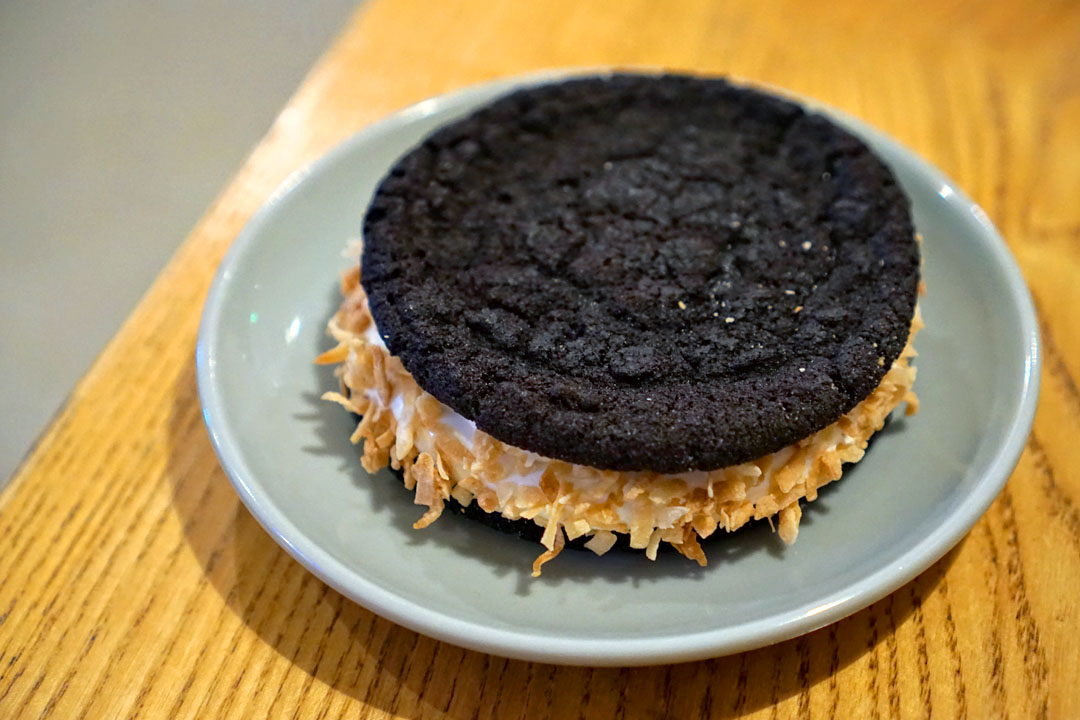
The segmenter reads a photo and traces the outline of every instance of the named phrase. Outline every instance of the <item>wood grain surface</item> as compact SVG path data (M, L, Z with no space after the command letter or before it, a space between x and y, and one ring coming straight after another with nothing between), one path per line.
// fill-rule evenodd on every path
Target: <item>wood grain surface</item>
M558 718L867 717L1076 718L1080 716L1080 326L1075 319L1080 297L1080 5L1070 2L835 2L827 5L784 0L736 3L699 0L551 0L542 3L374 0L361 9L305 81L234 180L213 205L84 379L0 500L0 717L255 717ZM1043 390L1033 435L1006 490L958 547L919 578L861 613L807 636L742 655L683 665L624 670L559 667L510 661L435 642L380 619L331 590L280 550L239 503L220 468L201 422L192 360L200 308L219 259L239 230L280 181L350 133L402 105L469 83L543 67L615 63L728 73L785 87L849 111L890 133L945 170L986 209L1011 244L1038 301L1045 347Z

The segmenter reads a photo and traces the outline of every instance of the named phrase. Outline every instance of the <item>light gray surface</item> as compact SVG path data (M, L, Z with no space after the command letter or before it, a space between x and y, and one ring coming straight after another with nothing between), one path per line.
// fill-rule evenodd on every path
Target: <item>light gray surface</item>
M322 391L336 386L329 368L315 368L310 359L330 345L323 328L336 306L337 272L349 263L339 253L361 222L361 203L395 157L433 128L509 87L497 82L424 103L373 126L320 161L302 181L262 211L236 240L211 291L199 336L198 385L212 439L233 484L254 515L295 558L342 593L400 624L458 645L523 659L581 664L643 664L688 660L749 649L815 629L867 606L927 569L965 534L998 494L1020 455L1034 414L1040 369L1034 308L1015 262L985 215L941 174L889 139L854 120L841 118L888 161L912 199L916 224L924 236L926 296L921 303L927 326L916 339L920 413L891 424L864 459L806 507L797 544L787 548L763 524L706 546L711 564L705 569L673 553L650 564L641 554L564 552L534 581L528 573L540 546L504 537L481 525L446 517L420 532L410 527L422 511L388 472L367 476L347 438L355 424L344 409L318 399Z
M270 124L306 72L353 10L356 0L328 0L300 4L284 0L236 1L190 0L163 2L53 0L51 2L0 2L0 358L0 487L5 483L42 428L176 248Z

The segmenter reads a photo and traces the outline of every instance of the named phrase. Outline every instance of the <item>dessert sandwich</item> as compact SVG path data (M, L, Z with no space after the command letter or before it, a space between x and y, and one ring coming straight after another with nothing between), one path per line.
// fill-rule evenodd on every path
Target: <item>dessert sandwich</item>
M342 278L343 304L328 325L336 344L318 360L335 365L340 388L325 395L361 418L352 436L367 472L393 467L425 511L414 526L423 529L448 508L540 541L533 573L570 544L602 554L621 543L654 558L662 543L705 565L701 540L765 518L787 544L797 539L802 504L862 457L872 436L901 403L916 411L913 337L921 325L916 303L920 285L920 253L907 198L890 170L861 141L826 118L780 97L711 77L616 74L577 78L517 90L436 131L392 166L368 205L356 266Z

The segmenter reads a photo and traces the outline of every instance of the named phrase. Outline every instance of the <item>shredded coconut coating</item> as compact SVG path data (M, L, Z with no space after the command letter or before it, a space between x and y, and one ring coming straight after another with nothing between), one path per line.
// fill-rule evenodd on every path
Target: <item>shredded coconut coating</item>
M342 276L343 304L327 327L338 345L316 358L319 364L336 364L341 390L322 395L362 417L350 441L363 444L362 465L371 474L387 466L402 471L406 488L415 491L415 503L428 508L413 528L422 529L438 518L451 495L464 505L475 500L486 513L498 513L512 520L526 517L545 529L541 541L545 550L533 563L533 575L538 577L542 565L558 555L567 540L588 536L585 546L600 556L615 544L616 533L629 534L630 547L641 549L653 560L661 542L669 543L683 555L706 566L706 557L698 541L721 529L732 532L751 520L777 517L777 534L788 545L796 540L801 514L799 500L814 501L819 488L841 476L842 464L860 461L870 438L899 404L906 401L908 415L916 413L919 403L911 388L917 371L909 362L916 354L911 341L923 324L917 306L907 345L875 390L839 420L797 443L753 461L711 471L668 474L611 471L545 458L506 444L477 429L471 438L463 436L455 412L421 389L399 360L378 343L370 342L365 333L374 327L357 267Z

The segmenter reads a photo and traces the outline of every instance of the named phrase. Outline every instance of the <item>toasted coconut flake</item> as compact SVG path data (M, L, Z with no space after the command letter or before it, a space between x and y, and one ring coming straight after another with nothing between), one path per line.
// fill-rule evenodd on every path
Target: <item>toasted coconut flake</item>
M463 506L468 506L473 500L473 494L462 485L456 485L451 492L451 497L457 502Z
M707 564L707 560L704 552L699 543L698 538L694 533L693 528L688 527L684 529L682 541L674 546L678 552L689 559L694 560L704 568Z
M348 345L344 344L340 344L335 347L321 354L316 358L315 363L322 365L338 364L343 362L347 359L349 351Z
M541 568L544 564L557 556L562 551L565 541L563 533L560 531L555 534L553 547L537 557L532 566L532 577L539 577L541 574Z
M467 505L474 497L482 510L512 519L526 518L545 528L542 540L545 550L533 565L534 572L560 552L566 540L591 535L585 546L597 554L608 552L619 533L629 535L631 546L654 558L660 542L669 542L685 556L705 565L706 559L698 541L721 529L731 532L753 519L777 517L780 538L788 544L796 539L801 512L798 501L815 499L820 487L840 477L843 463L859 461L871 435L881 428L890 411L906 402L908 415L917 411L918 401L911 389L915 376L911 340L924 323L916 307L908 344L874 391L838 421L796 444L754 461L712 471L663 475L651 472L615 472L545 458L505 444L479 430L462 435L462 419L419 387L400 362L380 344L368 340L372 320L357 267L341 278L345 301L327 327L337 346L319 356L316 362L335 363L342 390L322 396L363 417L350 439L363 445L362 466L372 473L388 465L402 470L406 489L415 490L415 502L428 508L413 527L424 528L439 517L449 496Z
M541 538L541 544L550 550L554 549L554 543L557 535L561 537L561 526L558 521L558 515L560 514L561 506L557 506L551 513L549 519L547 519L545 530Z
M802 512L797 500L790 505L779 511L779 528L778 533L782 541L789 545L794 543L797 537L799 529L799 524Z
M658 528L652 531L652 533L645 549L646 557L650 560L655 560L657 551L662 537L662 530Z
M591 539L584 544L586 548L598 555L603 555L615 545L617 537L613 532L602 530L595 533Z
M584 519L578 519L570 523L564 524L564 531L566 533L569 540L573 540L584 535L589 532L592 528L589 522Z

